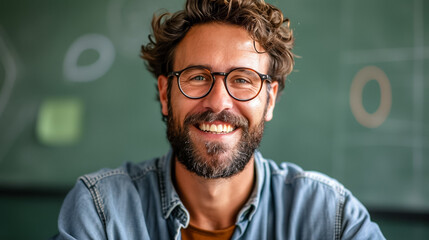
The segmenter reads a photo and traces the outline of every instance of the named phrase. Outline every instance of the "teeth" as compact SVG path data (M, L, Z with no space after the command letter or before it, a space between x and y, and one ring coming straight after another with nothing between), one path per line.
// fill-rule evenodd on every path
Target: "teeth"
M220 133L224 130L223 129L222 125L218 125L217 128L217 132ZM225 130L226 130L226 129L225 128Z
M234 128L230 125L223 124L225 125L219 124L218 125L212 124L200 124L199 126L200 130L213 133L220 134L224 133L228 133L234 130Z

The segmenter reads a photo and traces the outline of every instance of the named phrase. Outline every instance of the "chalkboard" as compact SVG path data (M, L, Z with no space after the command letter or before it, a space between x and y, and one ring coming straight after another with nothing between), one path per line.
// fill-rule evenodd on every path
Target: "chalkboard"
M429 96L428 91L429 61L429 34L428 3L421 0L408 1L370 0L293 0L285 1L275 0L270 2L281 8L290 20L296 39L295 52L298 56L294 72L288 78L285 89L275 109L274 118L267 126L261 150L265 156L279 162L294 162L306 169L320 171L338 179L365 204L377 208L395 208L429 211ZM175 11L182 7L183 1L162 0L60 1L1 0L0 5L0 186L12 188L69 189L78 176L105 167L116 167L127 161L139 162L164 154L169 148L155 90L155 80L145 68L139 54L140 45L147 42L152 14L160 9Z

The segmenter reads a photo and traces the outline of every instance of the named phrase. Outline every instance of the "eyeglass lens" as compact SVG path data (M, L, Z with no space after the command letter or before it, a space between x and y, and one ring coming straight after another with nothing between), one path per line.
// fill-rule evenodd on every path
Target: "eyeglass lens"
M233 97L241 100L245 100L253 98L259 93L262 83L260 76L254 71L250 69L236 69L229 73L225 81L227 90ZM180 87L184 94L192 98L200 98L207 94L211 88L214 80L210 71L207 69L195 67L196 68L189 68L185 70L180 74L179 81Z

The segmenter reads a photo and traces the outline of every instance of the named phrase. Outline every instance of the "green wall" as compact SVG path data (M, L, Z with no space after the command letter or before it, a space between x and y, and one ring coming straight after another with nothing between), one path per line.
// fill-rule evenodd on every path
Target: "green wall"
M127 161L139 162L166 153L168 147L155 90L155 79L148 73L139 57L139 49L142 43L147 43L151 17L159 8L174 11L182 8L182 1L162 0L59 1L1 0L0 5L0 194L0 239L43 239L56 232L55 222L64 193L71 188L78 176L105 167L116 167ZM396 0L292 0L286 1L274 0L270 2L281 8L290 20L296 39L295 53L300 56L276 107L274 118L267 126L261 149L264 155L279 162L286 161L297 163L306 169L320 171L338 179L371 209L429 214L429 93L429 27L429 2L421 0L402 1ZM428 221L409 221L379 217L379 224L389 239L403 239L402 232L410 232L408 239L422 239L429 236ZM32 194L20 194L30 190Z

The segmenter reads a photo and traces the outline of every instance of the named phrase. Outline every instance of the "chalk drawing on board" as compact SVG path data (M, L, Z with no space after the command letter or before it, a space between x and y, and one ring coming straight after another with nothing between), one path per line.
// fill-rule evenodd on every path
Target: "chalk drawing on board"
M13 52L11 48L10 44L6 44L5 37L6 35L0 25L0 66L2 65L5 73L4 76L0 76L0 78L5 78L0 83L3 82L0 86L0 118L7 105L13 90L14 84L16 80L17 76L17 65L13 56Z
M380 68L373 66L367 66L362 69L357 73L352 82L350 90L350 104L351 110L354 116L359 123L364 126L370 128L376 128L380 126L387 118L390 112L392 101L392 93L390 83L388 78L384 72ZM363 105L362 98L363 90L366 84L372 80L376 80L380 87L380 104L377 110L373 113L368 113Z
M63 72L66 78L73 81L80 82L86 82L95 80L103 76L110 68L114 61L115 57L115 50L114 46L110 40L106 37L102 35L98 34L87 34L80 37L72 43L67 52L64 61L63 68ZM78 63L79 56L86 50L94 50L98 52L99 58L93 63L89 65L83 66L79 66Z
M159 5L147 2L148 1L130 0L114 0L110 1L107 9L106 20L109 31L113 40L118 48L118 53L126 57L134 59L138 58L141 45L145 41L147 41L147 36L150 34L149 23L155 11L159 10Z

